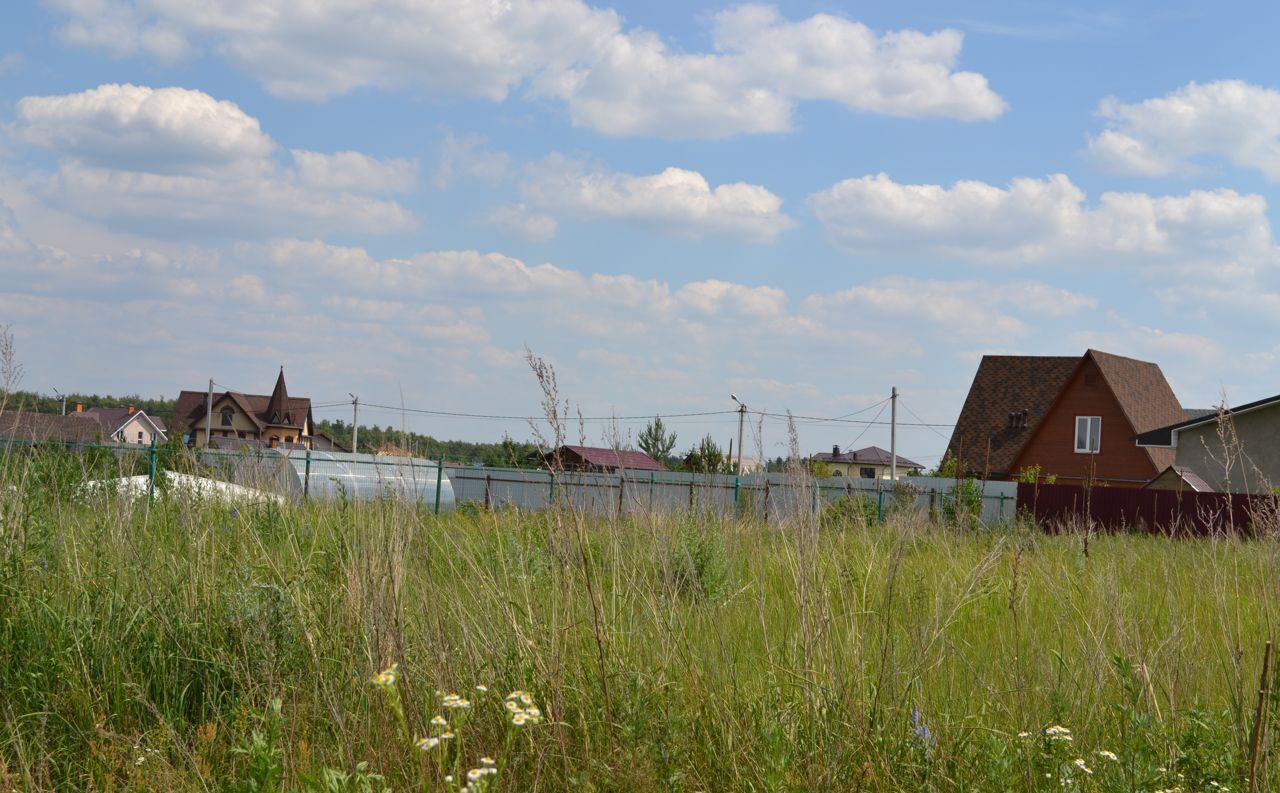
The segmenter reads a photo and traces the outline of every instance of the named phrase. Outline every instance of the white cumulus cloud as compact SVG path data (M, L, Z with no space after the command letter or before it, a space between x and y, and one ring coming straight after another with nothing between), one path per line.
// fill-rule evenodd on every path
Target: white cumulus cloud
M637 222L672 232L697 237L713 234L735 235L758 242L771 242L782 232L794 226L794 220L781 211L782 199L761 186L744 183L721 184L713 188L703 175L695 171L672 167L651 175L637 175L591 168L583 163L555 155L528 167L520 188L524 202L547 212L567 214L585 218L601 218Z
M1256 169L1272 182L1280 182L1280 92L1236 80L1228 80L1201 84L1193 82L1164 96L1128 104L1111 97L1102 102L1098 113L1107 120L1107 129L1089 139L1089 152L1101 166L1118 172L1149 176L1160 176L1202 168L1201 160L1223 160L1241 168Z
M1072 260L1083 263L1096 256L1168 263L1233 259L1273 259L1276 248L1267 216L1265 198L1224 189L1161 197L1140 193L1103 193L1095 204L1089 204L1083 191L1061 173L1043 179L1019 178L1004 188L979 181L960 181L950 187L934 184L901 184L881 174L844 180L810 197L810 206L832 236L845 246L861 252L892 251L941 254L975 260L1017 263Z
M563 99L572 122L612 135L709 138L792 129L796 103L807 100L833 101L855 110L907 117L939 116L969 121L997 118L1006 106L981 74L956 69L964 38L957 30L876 32L856 21L825 13L791 22L771 6L751 4L725 10L712 17L711 52L679 52L651 30L624 27L619 13L575 0L505 3L438 0L316 0L303 4L274 0L49 0L68 19L60 33L67 43L103 49L120 57L143 52L165 60L208 49L253 76L277 96L317 100L368 86L503 101L515 90Z
M416 179L416 163L409 160L377 160L357 152L322 153L294 150L292 168L276 159L278 147L254 119L234 104L195 90L112 84L70 95L30 97L18 101L16 121L7 128L13 139L51 152L59 169L36 188L48 202L109 224L146 231L152 235L203 234L238 237L336 230L386 232L410 229L417 223L412 214L393 201L377 198L375 194L408 190Z

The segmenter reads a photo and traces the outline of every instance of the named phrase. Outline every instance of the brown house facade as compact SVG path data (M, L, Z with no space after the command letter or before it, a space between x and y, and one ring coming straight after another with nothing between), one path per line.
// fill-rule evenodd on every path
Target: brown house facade
M1141 487L1174 462L1170 451L1137 447L1130 439L1135 435L1182 419L1184 412L1157 364L1091 350L1078 358L1026 356L984 356L948 448L962 474L997 479L1016 479L1025 471L1039 468L1041 476L1055 475L1060 483Z
M213 394L211 411L207 392L181 391L175 408L174 429L189 435L188 442L195 447L204 446L207 422L210 437L224 448L237 442L271 447L284 446L311 448L313 423L310 398L289 397L282 368L271 396L248 394L231 391Z

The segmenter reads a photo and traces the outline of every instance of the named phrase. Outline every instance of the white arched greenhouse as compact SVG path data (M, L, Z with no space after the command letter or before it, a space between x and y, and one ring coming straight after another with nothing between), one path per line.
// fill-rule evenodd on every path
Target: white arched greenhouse
M201 461L211 468L215 478L295 499L345 500L364 501L379 499L394 499L422 503L440 513L454 509L454 492L447 475L437 462L414 458L292 448L246 447L239 450L204 450Z

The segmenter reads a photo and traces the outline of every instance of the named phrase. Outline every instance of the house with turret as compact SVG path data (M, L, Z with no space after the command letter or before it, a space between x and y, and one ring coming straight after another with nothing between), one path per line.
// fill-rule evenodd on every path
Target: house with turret
M185 437L189 446L204 447L208 436L210 445L222 448L237 448L244 445L252 446L312 448L314 427L310 398L289 396L282 366L271 395L247 394L235 391L181 391L176 404L173 430Z

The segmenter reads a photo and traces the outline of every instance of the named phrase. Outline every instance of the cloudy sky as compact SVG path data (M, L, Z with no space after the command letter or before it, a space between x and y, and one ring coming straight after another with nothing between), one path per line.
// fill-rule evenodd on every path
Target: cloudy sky
M237 390L266 392L283 363L293 392L327 404L357 392L366 404L515 417L537 412L539 395L522 357L526 346L554 362L563 394L589 418L732 411L731 391L754 409L847 420L801 423L803 451L889 443L879 404L896 384L907 423L953 423L982 353L1080 354L1089 347L1159 362L1186 406L1249 401L1280 390L1280 255L1271 223L1280 202L1280 86L1273 37L1280 9L1272 4L951 2L753 4L486 0L14 0L0 29L0 323L13 326L29 389L167 395L214 380ZM521 419L446 417L368 407L364 420L479 441L531 435ZM948 428L914 426L900 432L900 452L930 466L945 447ZM737 431L735 416L673 418L683 448L708 431L724 442ZM747 452L784 453L785 426L767 416ZM604 422L587 421L588 441L605 437ZM318 409L318 418L350 415L342 406Z

